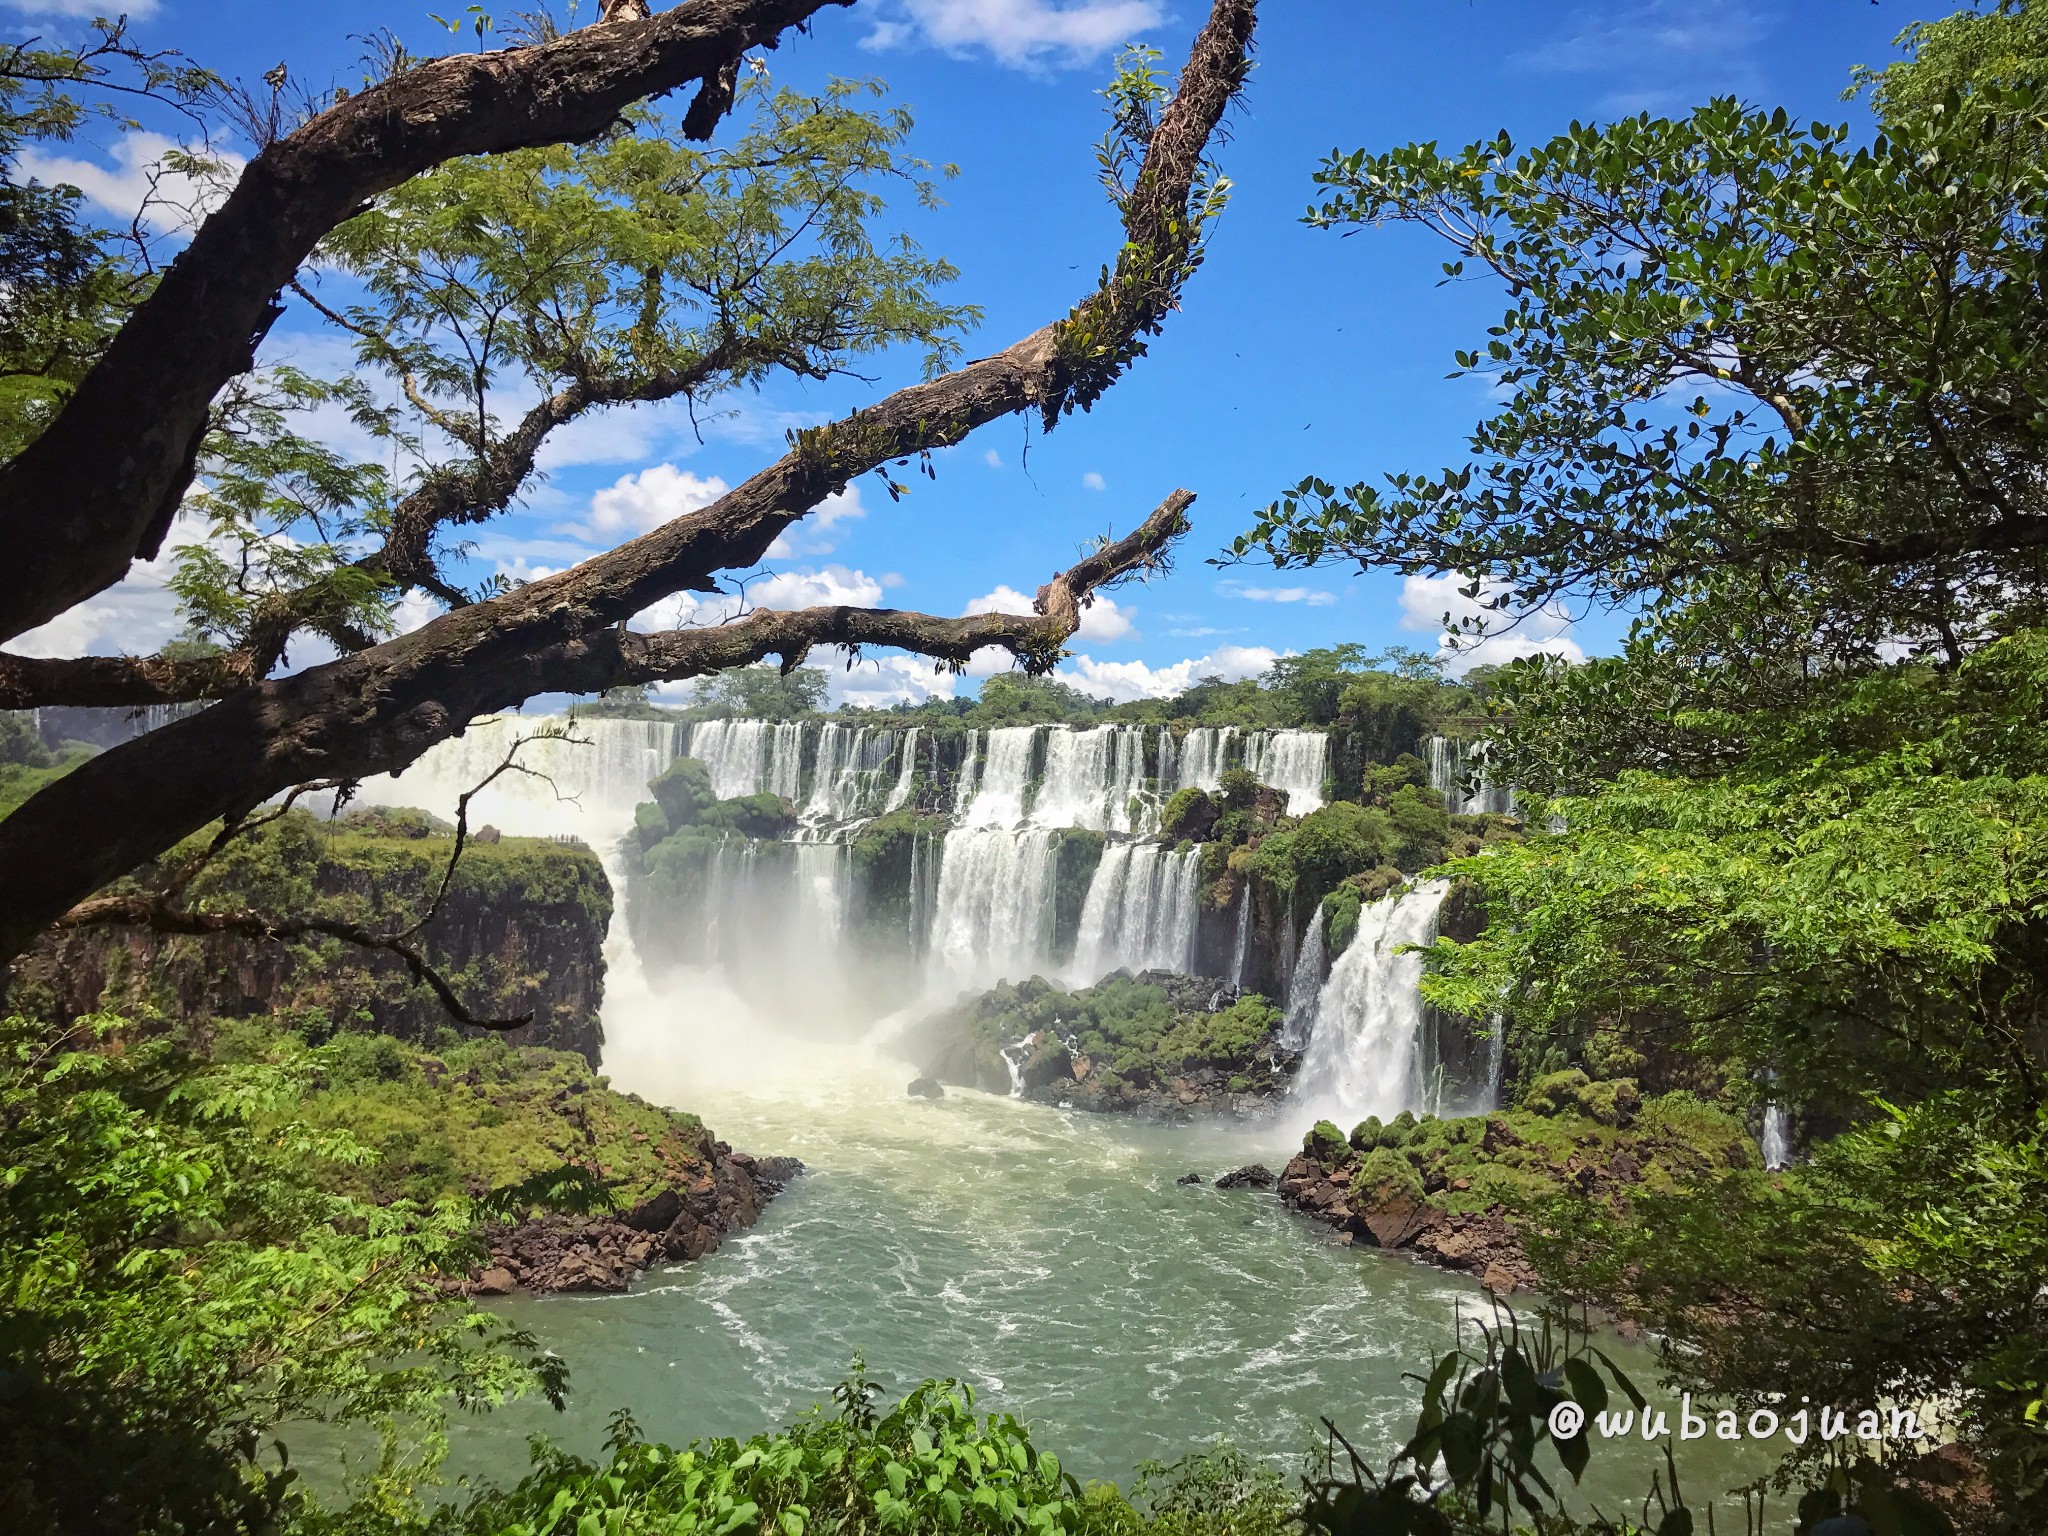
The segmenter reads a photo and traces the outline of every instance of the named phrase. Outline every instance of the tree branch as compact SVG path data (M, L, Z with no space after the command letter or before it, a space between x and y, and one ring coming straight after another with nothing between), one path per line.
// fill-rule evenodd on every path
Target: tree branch
M1215 0L1125 205L1125 242L1106 282L1069 315L998 353L892 395L835 423L793 434L789 453L715 502L561 573L442 615L412 633L328 664L238 689L211 709L113 749L53 783L0 823L0 960L17 953L39 930L97 889L221 816L243 813L292 784L319 777L356 778L401 768L475 719L548 691L591 692L637 680L626 651L626 622L658 600L684 590L710 590L715 573L757 564L778 534L859 475L910 455L962 441L976 426L1031 407L1056 418L1079 383L1084 404L1136 356L1136 340L1175 304L1197 236L1186 214L1205 144L1245 78L1257 0ZM1098 553L1041 595L1054 624L1075 618ZM840 621L850 643L898 643L883 624L868 633L850 616ZM895 626L917 640L920 626L962 622L919 618ZM959 635L930 629L933 645L959 646Z
M256 156L222 206L208 217L42 435L0 470L0 543L14 560L15 578L0 590L0 640L25 632L122 578L133 559L154 557L192 476L212 397L225 382L252 367L256 348L280 311L276 297L322 238L383 192L448 159L587 139L607 130L634 101L722 73L730 61L843 0L689 0L645 24L585 28L542 46L445 57L404 72L337 104Z
M1053 667L1095 592L1122 579L1159 570L1186 527L1193 493L1178 489L1130 534L1092 553L1039 588L1033 615L992 613L959 618L845 607L757 611L720 626L643 635L618 626L463 671L460 698L419 697L398 711L390 728L356 730L344 717L369 702L355 690L369 683L365 663L416 643L424 630L368 653L243 690L220 704L87 761L0 822L0 963L21 952L40 930L72 910L117 912L83 901L94 890L218 817L233 817L309 778L356 780L403 769L437 741L460 733L470 720L542 692L587 693L637 683L700 676L776 655L793 667L818 644L899 646L959 667L985 646L1001 646L1037 673Z

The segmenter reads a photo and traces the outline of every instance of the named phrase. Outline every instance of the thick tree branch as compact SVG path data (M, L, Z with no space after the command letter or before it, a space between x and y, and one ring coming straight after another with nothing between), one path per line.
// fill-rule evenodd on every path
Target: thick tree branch
M757 564L778 534L856 476L906 456L959 442L978 425L1035 406L1051 420L1081 383L1083 404L1135 356L1135 341L1177 302L1178 280L1162 285L1162 270L1184 272L1198 235L1186 215L1205 144L1245 78L1257 0L1215 0L1125 206L1125 241L1108 281L1070 315L996 354L904 390L833 424L794 434L790 453L713 503L565 572L440 616L418 630L356 655L238 690L212 708L96 757L48 787L0 823L0 960L19 952L35 933L87 896L218 817L243 813L292 784L321 777L360 777L401 768L475 719L548 691L593 691L635 679L625 653L626 621L667 595L706 588L717 572ZM1080 578L1049 586L1048 609L1085 596Z
M225 382L252 367L256 348L279 312L277 296L322 238L382 192L450 158L589 139L610 127L633 102L724 71L732 60L843 0L688 0L647 23L589 27L541 46L442 58L404 72L340 103L262 151L127 322L49 428L0 472L0 543L14 561L14 578L0 592L0 640L21 634L120 579L135 558L153 558L189 483L213 397Z
M89 760L0 822L0 963L22 951L39 931L71 911L112 914L94 920L130 922L132 908L84 902L89 893L217 817L234 817L308 779L356 780L404 768L436 741L459 733L470 720L542 692L591 692L638 683L701 676L775 655L793 667L816 645L899 646L958 666L986 645L1008 649L1035 672L1053 666L1096 591L1118 580L1163 568L1172 544L1185 530L1192 492L1176 490L1132 533L1099 549L1039 588L1034 615L992 613L961 618L843 607L753 612L724 625L646 635L612 627L536 652L501 657L489 675L471 669L457 699L419 698L386 729L356 730L337 716L354 708L358 721L384 712L354 689L387 683L365 667L374 652L243 690L223 703ZM417 640L410 635L379 649L383 653Z

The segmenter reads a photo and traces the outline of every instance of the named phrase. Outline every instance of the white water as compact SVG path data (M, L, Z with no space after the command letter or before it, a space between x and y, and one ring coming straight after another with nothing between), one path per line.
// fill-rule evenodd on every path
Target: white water
M966 827L1017 827L1025 821L1026 803L1031 791L1038 727L1001 727L988 731L977 783L956 819Z
M1329 775L1330 737L1324 732L1304 730L1277 730L1256 732L1245 745L1244 765L1260 782L1287 792L1287 814L1301 817L1324 805L1323 787Z
M894 812L906 804L913 790L916 767L916 757L921 728L912 727L901 745L897 779L883 808L885 814Z
M938 996L1007 979L1019 981L1046 969L1052 940L1054 859L1053 832L968 825L946 834L927 953L930 984Z
M1333 965L1316 1003L1316 1015L1295 1089L1306 1108L1345 1127L1369 1114L1389 1118L1405 1109L1420 1109L1422 1009L1420 995L1421 955L1403 948L1430 943L1448 884L1438 880L1364 906L1355 937Z
M1199 897L1199 855L1193 848L1181 853L1154 843L1117 843L1106 847L1084 903L1070 976L1084 986L1117 969L1162 969L1190 972L1194 969Z
M1443 795L1450 814L1515 814L1517 808L1513 788L1493 785L1486 776L1486 759L1483 746L1458 739L1433 735L1427 745L1431 786Z
M1137 727L1105 725L1083 730L1052 728L1047 733L1044 775L1030 814L1034 824L1052 827L1071 827L1126 833L1142 829L1145 807L1139 802L1145 774L1144 729Z
M1197 727L1186 732L1180 744L1175 781L1176 789L1198 788L1211 792L1218 788L1225 765L1226 750L1238 734L1236 727Z
M1325 914L1320 901L1310 917L1290 976L1281 1042L1288 1049L1299 1051L1307 1044L1315 1030L1326 961Z
M1781 1105L1772 1102L1765 1107L1762 1127L1761 1146L1766 1169L1774 1171L1788 1167L1791 1161L1789 1117Z

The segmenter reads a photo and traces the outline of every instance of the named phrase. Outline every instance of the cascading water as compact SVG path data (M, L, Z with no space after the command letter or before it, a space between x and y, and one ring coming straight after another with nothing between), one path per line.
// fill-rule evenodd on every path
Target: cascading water
M1425 1014L1419 991L1423 959L1407 947L1431 942L1448 883L1436 880L1362 907L1355 937L1335 962L1317 1000L1316 1014L1297 1082L1296 1095L1322 1117L1346 1124L1371 1114L1388 1119L1402 1110L1417 1108L1423 1068L1418 1056Z
M1105 848L1084 902L1070 976L1086 986L1117 969L1163 969L1191 972L1195 964L1200 879L1198 850L1168 850L1155 843L1117 843Z
M966 827L1017 827L1026 820L1026 804L1031 792L1038 727L1000 727L989 732L976 786L957 818Z
M1761 1149L1767 1171L1779 1171L1789 1166L1792 1158L1789 1116L1782 1106L1774 1102L1765 1106L1762 1126Z
M1493 785L1486 776L1486 756L1482 745L1440 735L1431 737L1427 746L1431 787L1443 795L1450 814L1516 814L1516 800L1512 788Z
M1290 977L1280 1043L1287 1049L1299 1051L1308 1043L1315 1029L1326 961L1325 914L1320 901L1308 921Z
M1249 882L1241 885L1237 904L1238 908L1232 954L1230 979L1233 986L1241 988L1249 955L1252 897Z
M1018 980L1047 968L1054 921L1054 833L1043 829L967 826L946 833L927 950L929 982L939 994L1005 979Z
M901 744L898 775L883 808L885 814L895 812L907 803L914 788L918 744L922 728L912 727Z
M1301 817L1324 805L1323 788L1329 773L1329 736L1323 732L1304 730L1257 731L1246 743L1244 765L1262 783L1287 792L1287 814Z
M1047 731L1045 772L1030 814L1034 824L1051 827L1071 827L1128 833L1141 830L1146 813L1140 796L1145 776L1145 730L1140 727L1105 725L1083 730L1054 728Z
M1175 782L1177 789L1197 788L1207 791L1218 789L1225 766L1226 751L1238 734L1236 727L1199 727L1187 731L1180 744Z

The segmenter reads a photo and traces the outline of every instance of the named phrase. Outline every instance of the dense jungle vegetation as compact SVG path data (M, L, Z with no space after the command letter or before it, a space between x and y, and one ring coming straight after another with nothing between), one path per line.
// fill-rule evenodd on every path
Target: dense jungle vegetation
M1813 1439L1774 1473L1807 1536L2039 1531L2048 1517L2048 777L2048 509L2048 3L2009 0L1912 29L1903 62L1859 77L1856 125L1805 124L1728 99L1680 116L1577 125L1549 141L1337 153L1318 170L1318 228L1417 223L1448 239L1447 274L1496 280L1510 305L1459 365L1496 392L1464 464L1348 485L1312 476L1274 502L1228 558L1463 576L1495 632L1554 605L1602 604L1632 625L1622 653L1574 665L1536 656L1448 685L1428 660L1339 647L1163 701L1107 706L1053 680L1008 677L889 718L986 726L1044 721L1346 726L1486 715L1493 766L1525 795L1526 838L1453 825L1406 769L1311 820L1221 852L1328 891L1318 837L1366 839L1396 878L1438 861L1484 905L1484 929L1430 950L1427 996L1503 1034L1517 1115L1596 1123L1641 1082L1653 1125L1732 1147L1735 1115L1784 1106L1802 1151L1789 1170L1676 1154L1620 1201L1482 1156L1467 1130L1318 1127L1309 1140L1380 1185L1459 1177L1513 1187L1549 1295L1656 1329L1670 1381L1748 1411L1787 1393L1916 1405L1949 1441L1961 1478L1937 1485L1915 1447ZM483 1219L602 1193L561 1171L585 1155L546 1105L577 1084L630 1181L640 1143L694 1127L608 1093L579 1063L453 1040L409 1045L277 1019L193 1039L145 1007L56 1025L20 995L0 1029L0 1525L29 1532L1222 1532L1694 1532L1675 1486L1636 1522L1566 1509L1590 1442L1549 1437L1549 1408L1639 1395L1556 1311L1532 1330L1507 1320L1421 1381L1415 1435L1389 1459L1333 1446L1300 1487L1223 1450L1150 1472L1130 1493L1077 1483L1024 1426L938 1381L885 1403L858 1363L832 1404L780 1432L666 1448L622 1418L601 1461L540 1448L528 1479L437 1508L426 1498L447 1415L569 1385L539 1343L441 1283L472 1268ZM896 343L953 361L969 310L936 297L951 269L874 231L883 187L928 196L928 169L899 155L908 119L853 87L816 100L745 90L743 146L795 142L787 158L688 149L682 121L649 111L609 137L432 167L321 248L364 280L363 366L419 385L456 422L483 392L436 344L426 252L524 314L511 372L643 400L753 382L775 367L829 374ZM206 698L252 750L144 763L133 780L0 714L0 846L29 933L152 858L180 894L235 795L255 806L325 761L348 779L392 764L293 744L390 737L317 712L250 714L292 636L320 635L342 655L333 695L414 709L386 672L396 599L441 585L429 535L500 511L531 471L534 443L471 433L460 461L403 488L302 433L301 407L340 402L388 441L408 431L350 383L275 371L243 380L173 458L215 476L210 511L241 563L192 556L179 580L194 635L163 656L77 673L125 702ZM0 447L25 487L89 376L164 277L87 220L80 195L14 179L0 180ZM1248 25L1188 69L1213 105L1186 160L1116 188L1129 240L1102 289L1075 312L1041 405L1049 422L1105 389L1177 300L1223 192L1199 147L1242 80ZM0 162L74 132L106 71L189 103L216 85L181 61L137 55L109 28L94 52L14 48L0 77ZM465 593L420 650L480 626L511 639L472 668L650 708L630 690L712 666L580 649L506 590ZM665 193L675 177L702 184L714 221L770 245L807 218L834 231L820 268L734 282ZM116 794L248 771L280 773L107 853L70 895L48 850L147 817ZM349 1499L314 1499L279 1448L309 1419L382 1434L384 1463ZM977 425L964 407L877 445L832 428L790 450L807 495ZM695 709L797 719L824 704L811 673L727 669ZM1001 642L1043 672L1074 625L898 633L942 659ZM310 902L288 845L337 835L286 821L267 845L222 828L224 860L277 857L281 905ZM1118 79L1123 153L1148 156L1169 93L1143 68ZM657 844L737 810L683 773L662 787ZM668 281L727 302L731 333L641 323ZM1094 1023L1103 1051L1158 1049L1171 1030L1144 999ZM526 280L575 249L583 308L558 330ZM460 210L485 205L531 239L481 247ZM698 65L713 122L734 100L731 57ZM1256 785L1170 816L1251 814ZM625 612L568 614L615 648ZM1165 522L1111 574L1157 558ZM64 819L66 783L102 817Z

